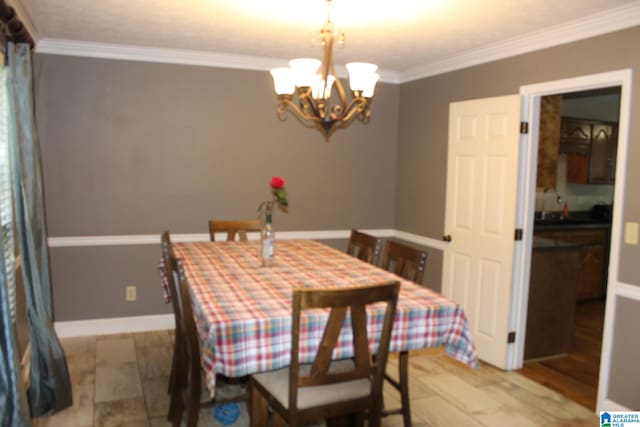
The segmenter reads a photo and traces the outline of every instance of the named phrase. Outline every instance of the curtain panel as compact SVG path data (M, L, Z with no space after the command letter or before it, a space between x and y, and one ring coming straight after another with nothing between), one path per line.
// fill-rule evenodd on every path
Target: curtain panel
M25 396L24 386L22 382L21 372L15 336L15 329L11 314L9 303L9 294L7 286L8 269L15 268L15 265L8 265L5 261L5 251L0 249L0 427L16 427L31 426L29 412ZM7 71L4 66L0 66L0 123L0 138L8 139L7 90ZM1 185L9 185L3 179ZM9 202L3 198L2 203ZM7 148L3 144L3 149Z
M50 415L72 404L72 391L65 356L52 324L52 305L48 250L45 219L42 174L39 143L35 124L30 45L10 43L8 47L8 79L10 143L13 178L16 226L18 245L21 258L31 350L30 386L27 395L33 417Z

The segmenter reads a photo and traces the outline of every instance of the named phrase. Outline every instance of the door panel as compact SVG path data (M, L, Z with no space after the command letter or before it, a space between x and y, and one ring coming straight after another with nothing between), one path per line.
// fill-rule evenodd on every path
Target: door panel
M473 183L475 172L475 159L468 157L461 157L456 160L456 173L455 192L457 196L455 207L455 223L457 228L461 229L470 230L472 225L473 209Z
M507 341L512 282L518 153L519 141L520 97L510 96L458 102L450 105L446 212L445 217L445 233L453 237L444 254L443 293L463 306L481 359L498 367L506 368L508 346Z
M483 234L498 236L504 228L504 188L507 167L505 158L501 157L488 157L485 162L483 182L484 188L489 190L484 192L483 215L481 221Z

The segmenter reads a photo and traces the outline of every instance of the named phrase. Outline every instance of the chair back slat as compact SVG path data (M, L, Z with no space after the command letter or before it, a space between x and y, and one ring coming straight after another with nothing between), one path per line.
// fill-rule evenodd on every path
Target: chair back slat
M176 339L183 339L185 343L185 347L188 357L189 374L191 375L191 379L200 378L200 351L197 330L194 318L190 292L184 271L182 259L173 257L172 264L175 274L178 278L178 287L180 294L182 303L181 308L181 321L183 329L181 337L176 337ZM191 387L195 387L195 385L190 384ZM199 387L199 382L197 385Z
M375 264L377 258L380 250L380 239L365 233L355 230L351 230L351 233L347 249L347 253L361 260L371 264Z
M227 241L232 241L236 240L236 235L240 241L247 241L247 232L260 232L262 227L260 220L254 219L256 220L210 220L209 223L210 241L215 241L215 232L227 232Z
M371 358L369 350L367 327L366 326L367 318L365 305L353 305L351 308L351 317L355 354L356 373L365 372L372 373L370 364ZM364 331L364 333L357 333L354 331Z
M386 245L381 266L384 269L392 272L399 276L422 285L427 258L427 253L423 251L419 250L397 242L389 240Z
M183 329L182 314L182 300L178 286L178 278L175 269L175 257L169 231L164 231L161 236L162 255L165 272L165 276L168 282L172 306L174 313L175 329L176 336L181 334Z
M340 334L347 311L347 307L339 307L332 310L331 311L314 361L310 372L309 377L300 378L299 385L315 384L319 381L327 381L327 379L322 380L322 376L326 376L331 360L332 353Z
M392 327L395 316L400 283L396 280L378 285L346 289L342 288L330 289L298 289L293 292L292 339L290 379L289 408L296 409L299 388L304 387L330 384L366 378L371 380L373 396L381 393L383 377L387 359ZM330 309L321 341L308 374L301 373L299 361L299 338L303 311L320 308ZM353 369L331 372L331 358L344 325L348 310L350 314L355 365ZM375 303L386 303L384 320L376 357L375 365L369 351L369 341L367 333L367 319L366 306Z

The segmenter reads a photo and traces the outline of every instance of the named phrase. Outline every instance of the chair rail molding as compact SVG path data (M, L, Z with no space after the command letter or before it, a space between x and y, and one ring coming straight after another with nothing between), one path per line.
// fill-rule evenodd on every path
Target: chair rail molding
M160 244L160 233L156 234L130 235L75 236L63 237L48 237L48 243L50 248L65 247L121 246L136 245L149 245ZM348 239L350 234L350 230L310 230L306 231L278 231L278 240L313 239L321 240L336 239ZM210 240L209 233L194 233L190 234L172 233L171 236L173 242L206 242ZM397 231L392 229L362 229L362 231L380 238L396 237ZM248 240L260 240L259 233L247 233ZM226 237L226 233L216 233L216 239L224 240Z

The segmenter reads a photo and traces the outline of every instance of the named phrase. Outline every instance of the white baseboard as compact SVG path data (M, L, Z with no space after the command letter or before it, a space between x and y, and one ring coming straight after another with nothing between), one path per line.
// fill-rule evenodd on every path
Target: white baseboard
M155 315L124 317L55 322L54 327L58 337L63 338L87 336L93 336L152 331L159 330L174 329L175 326L173 314L164 314L160 315Z
M624 406L613 401L606 399L605 400L602 404L602 407L597 409L596 413L599 413L601 411L613 411L626 412L631 411L631 409Z

